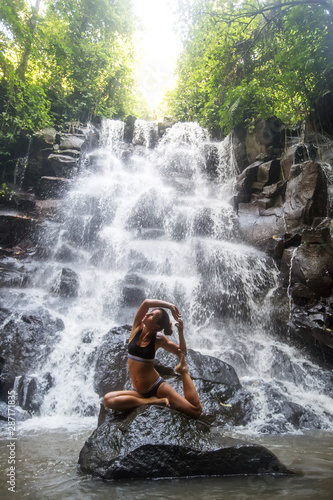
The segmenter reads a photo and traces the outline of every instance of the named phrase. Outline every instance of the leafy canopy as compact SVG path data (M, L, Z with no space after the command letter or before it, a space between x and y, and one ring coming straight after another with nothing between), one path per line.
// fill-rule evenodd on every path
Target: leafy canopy
M303 119L314 110L321 97L333 90L333 64L332 53L333 39L332 0L281 0L272 2L261 0L234 1L226 0L177 0L180 19L178 28L183 38L184 50L179 60L177 69L178 81L176 88L167 97L174 118L182 120L196 120L211 129L223 129L226 133L239 123L249 123L255 119L276 116L286 123L293 124Z
M21 130L32 132L43 126L57 122L77 120L86 122L99 116L114 117L122 117L127 114L133 100L132 61L133 57L132 36L135 26L131 0L50 0L43 3L45 8L41 11L41 0L36 0L34 7L26 0L2 0L0 7L0 138L12 137Z

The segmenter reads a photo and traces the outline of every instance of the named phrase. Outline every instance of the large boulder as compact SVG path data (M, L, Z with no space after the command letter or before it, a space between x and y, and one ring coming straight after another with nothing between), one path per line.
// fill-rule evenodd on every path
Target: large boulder
M38 192L40 199L44 200L47 199L55 199L64 198L71 186L70 181L66 178L56 177L44 176L40 178L38 185Z
M55 281L52 286L51 290L53 294L59 295L62 297L77 297L78 295L80 283L78 274L70 268L62 268L61 274Z
M211 431L206 424L198 420L191 419L176 411L161 407L145 405L126 415L120 415L112 412L87 440L80 453L79 460L80 467L83 472L107 479L114 479L212 476L251 474L289 474L290 472L277 458L273 453L261 446L235 439L222 437L216 432Z
M16 377L31 374L39 370L42 366L60 337L59 332L64 329L63 321L59 318L52 317L47 310L40 307L32 311L20 312L14 312L4 309L0 310L0 319L1 323L0 332L0 399L7 400L7 391L12 389ZM31 382L30 391L35 399L35 389L33 389L35 382ZM28 401L25 405L29 406ZM27 383L31 381L30 377Z
M186 359L190 375L193 380L203 407L202 421L219 425L223 425L232 418L235 425L243 425L248 418L250 412L249 407L252 403L246 397L247 391L243 389L242 398L238 398L237 405L232 406L228 403L229 399L235 397L241 386L238 376L232 366L214 357L205 355L189 348ZM130 331L130 326L114 328L108 332L98 350L96 358L94 385L95 391L102 397L108 392L125 389L133 389L127 366L127 342ZM178 393L183 394L181 376L174 371L178 358L162 349L156 352L155 368Z
M302 164L294 165L291 169L289 178L286 189L284 207L284 215L286 226L288 232L296 231L304 228L304 224L310 226L316 217L326 217L328 212L327 184L325 175L320 165L311 161L308 161Z
M79 158L81 154L92 148L97 146L98 138L98 133L94 128L90 127L79 126L74 128L72 133L57 133L56 129L46 128L35 133L32 139L28 160L25 170L23 184L23 189L31 189L36 192L38 191L38 185L41 177L54 177L71 178L76 174L79 164Z
M20 245L20 244L31 245L35 242L37 230L37 220L31 217L25 216L19 213L14 213L0 212L0 245L3 247L12 247Z
M269 158L278 157L283 150L284 136L284 126L277 118L273 117L267 120L260 119L255 122L253 130L243 131L242 135L239 127L236 136L241 137L241 140L244 141L247 160L250 164L255 161L258 157ZM239 145L236 151L239 163L240 153Z
M309 352L314 356L314 359L320 359L333 365L333 295L328 298L323 298L318 301L310 301L304 308L295 307L291 318L289 324L290 331L293 336L294 341L302 348L306 347Z
M293 298L297 302L297 298L306 299L318 299L321 297L330 297L333 287L333 250L330 244L301 244L299 247L289 250L290 257L289 288ZM288 248L284 253L285 255L288 251Z
M116 327L110 330L104 338L98 349L96 360L94 380L94 390L102 397L108 392L125 389L126 388L130 389L129 381L130 379L127 366L127 349L126 340L130 336L131 327L126 325L122 327Z

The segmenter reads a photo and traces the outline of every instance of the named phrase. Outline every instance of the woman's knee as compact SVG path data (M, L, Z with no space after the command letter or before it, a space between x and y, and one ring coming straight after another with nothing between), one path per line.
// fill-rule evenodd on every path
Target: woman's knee
M194 411L194 418L199 418L199 417L202 413L202 406L200 402L199 404L195 406Z
M192 404L190 409L189 410L188 415L195 419L199 418L202 412L202 406L200 402L196 404Z
M112 393L108 393L104 396L103 401L103 403L105 407L112 409L112 407L115 401L115 395Z

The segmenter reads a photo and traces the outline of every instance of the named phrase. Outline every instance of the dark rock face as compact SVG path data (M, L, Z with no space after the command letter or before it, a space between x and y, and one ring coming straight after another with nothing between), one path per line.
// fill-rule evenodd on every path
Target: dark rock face
M69 268L63 268L59 279L54 284L52 288L52 292L61 296L62 297L75 297L78 295L79 285L79 278L76 272Z
M54 199L63 198L67 193L70 187L70 183L69 183L68 179L64 178L54 177L49 177L43 176L40 180L38 186L38 194L41 199L50 199L48 198Z
M43 129L35 134L32 141L29 157L25 172L23 187L25 189L31 189L38 194L39 187L41 177L46 177L66 179L72 178L78 171L80 155L90 148L97 146L98 139L98 135L96 130L92 128L81 127L73 130L73 133L58 133L55 129L49 128ZM60 197L57 194L56 198Z
M127 344L126 339L130 336L131 326L125 326L118 328L114 328L109 331L105 337L103 343L99 346L96 359L94 382L94 390L102 397L108 392L119 390L123 390L129 382L129 375L127 365Z
M0 245L6 247L14 247L24 242L28 244L28 245L36 241L37 224L37 220L31 217L21 215L20 213L15 214L2 212L0 215Z
M0 420L8 422L8 415L12 416L12 412L13 408L12 406L10 412L8 406L5 402L1 401L0 402ZM15 419L17 422L24 421L30 418L30 414L26 411L16 406L15 409Z
M2 324L0 332L1 337L0 348L0 357L1 361L0 372L0 398L6 401L7 397L7 391L12 389L16 377L28 375L39 369L50 353L54 345L59 338L58 332L64 328L63 322L58 318L52 318L46 309L39 308L28 313L12 313L8 310L2 310ZM31 377L27 377L23 386L29 391L30 396L27 400L25 395L25 407L30 410L35 409L39 405L36 399L38 390L36 384L38 382ZM47 386L48 381L43 385ZM21 388L23 383L22 379Z
M327 189L325 176L319 164L309 161L299 165L295 165L291 168L290 175L287 185L285 196L284 211L288 232L299 230L304 225L311 226L315 217L327 217Z
M318 354L318 344L323 346L324 360L332 362L333 356L329 322L313 325L313 318L308 317L308 311L315 307L320 307L326 299L331 300L333 288L333 270L332 263L333 251L331 236L330 204L328 182L330 172L318 160L318 148L294 144L280 158L264 162L258 158L251 165L244 169L237 179L235 203L238 212L240 232L246 241L269 253L275 259L280 270L285 291L291 301L292 313L289 323L290 332L298 344L303 334L303 344L308 346L310 352Z
M80 453L79 462L81 470L86 473L108 479L148 478L249 474L286 474L290 473L271 452L260 446L229 438L223 438L210 430L208 426L200 421L191 419L173 410L154 406L143 406L125 416L117 416L114 412L110 414L88 439Z
M327 299L323 298L319 300L310 302L302 308L296 307L294 312L292 324L293 333L297 342L302 347L312 345L312 352L316 358L323 358L331 364L333 364L333 354L332 350L333 342L333 311L332 296Z

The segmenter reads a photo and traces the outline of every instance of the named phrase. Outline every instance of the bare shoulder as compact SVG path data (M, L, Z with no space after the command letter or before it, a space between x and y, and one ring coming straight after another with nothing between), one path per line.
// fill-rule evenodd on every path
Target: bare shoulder
M155 343L156 348L162 347L168 343L168 340L162 333L158 332L157 331Z
M133 325L130 335L129 340L130 343L131 341L135 336L138 332L139 331L141 330L141 325L135 326Z

